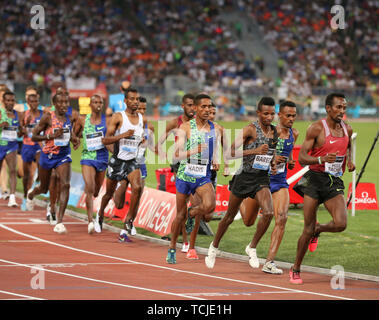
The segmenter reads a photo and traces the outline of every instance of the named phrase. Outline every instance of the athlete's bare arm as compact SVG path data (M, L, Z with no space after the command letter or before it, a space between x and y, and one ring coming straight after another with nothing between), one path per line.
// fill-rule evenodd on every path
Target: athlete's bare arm
M114 135L117 130L122 124L122 117L121 113L117 113L113 114L111 119L107 128L106 136L102 139L102 143L105 145L112 144L116 142L117 142L123 138L127 138L133 136L134 132L134 130L129 130L121 134L116 136Z
M347 128L349 138L349 142L347 152L347 167L349 172L351 172L355 170L355 165L352 161L352 157L351 153L352 149L352 142L351 138L353 133L351 126L345 123Z
M44 113L40 120L40 121L35 127L32 132L32 141L36 142L40 142L53 139L60 137L63 133L63 128L60 128L53 133L51 134L46 134L41 136L40 134L42 131L46 131L52 124L51 119L51 115L49 112L45 113Z
M288 169L293 170L295 166L296 162L297 161L293 159L293 150L292 150L289 157L288 165ZM292 128L292 130L294 138L294 146L296 142L299 135L298 129Z
M167 157L167 153L162 150L162 146L172 131L175 135L175 132L174 132L177 127L178 123L178 118L175 118L167 123L165 131L159 139L155 147L155 153L161 155L162 160L163 158L166 159Z
M308 153L311 149L319 147L324 143L325 138L321 136L323 131L323 127L321 121L317 121L310 126L307 130L305 139L301 147L299 154L299 163L303 166L315 164L320 163L317 157L310 156ZM336 158L336 153L331 153L321 157L322 163L329 162L334 162Z

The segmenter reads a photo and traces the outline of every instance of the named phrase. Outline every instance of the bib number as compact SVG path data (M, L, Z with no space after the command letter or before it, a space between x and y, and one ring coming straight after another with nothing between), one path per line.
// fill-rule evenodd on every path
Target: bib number
M137 136L133 136L133 137L120 140L120 146L121 150L129 153L137 155L139 145L141 141L141 138Z
M63 134L59 137L54 139L54 145L57 146L63 147L64 146L68 146L70 141L70 129L68 128L63 128ZM54 134L57 130L59 129L54 129Z
M104 146L102 142L103 134L103 132L101 131L99 132L98 132L86 134L86 140L87 150L90 151L95 151L104 148Z
M270 164L274 154L274 149L269 149L266 155L256 155L253 163L252 166L255 169L266 171L268 171L270 168Z
M17 141L17 132L18 128L13 126L9 126L2 129L1 139L7 141Z
M207 165L188 163L187 162L184 173L189 176L195 178L201 178L206 176L207 170Z
M343 172L342 171L342 167L344 160L344 156L337 156L335 162L331 163L325 163L325 172L337 177L342 176Z

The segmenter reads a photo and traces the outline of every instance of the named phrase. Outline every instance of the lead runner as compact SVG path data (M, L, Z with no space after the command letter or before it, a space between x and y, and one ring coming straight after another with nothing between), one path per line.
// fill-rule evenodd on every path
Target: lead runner
M311 252L316 249L320 232L341 232L345 230L347 225L347 210L344 195L344 184L341 178L345 170L346 162L349 172L355 171L355 166L351 160L351 144L352 128L342 120L346 112L347 104L344 94L332 93L326 97L325 106L327 117L314 123L307 129L306 136L299 153L299 161L302 166L309 165L310 170L303 176L293 189L304 198L304 229L298 241L296 259L294 264L290 271L290 282L296 284L302 284L303 282L300 276L300 267L308 247ZM323 203L333 220L326 224L318 224L316 220L318 206Z

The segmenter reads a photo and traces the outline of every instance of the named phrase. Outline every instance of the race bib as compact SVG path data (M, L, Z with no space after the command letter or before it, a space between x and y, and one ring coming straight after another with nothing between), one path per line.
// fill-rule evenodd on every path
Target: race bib
M7 141L17 141L17 132L18 128L13 126L9 126L2 129L1 139Z
M103 136L104 138L102 130L98 132L86 134L85 138L86 138L87 151L95 151L104 148L102 141Z
M131 136L133 137L122 139L121 138L120 143L119 145L121 149L122 150L129 153L136 154L137 156L138 148L138 147L141 141L141 138L137 136Z
M266 171L268 171L270 168L270 163L273 157L275 149L269 149L266 155L256 155L253 163L252 166L255 169Z
M35 124L28 124L26 127L27 136L28 138L32 138L33 133L32 132L35 126L36 126L36 122Z
M344 160L344 156L337 156L335 162L331 163L325 163L325 172L337 177L342 176L343 172L342 171L342 167Z
M286 165L288 161L288 157L286 157L286 161L282 163L276 164L277 174L284 173L286 168Z
M57 146L68 146L70 141L70 129L68 128L63 128L63 134L59 137L54 139L54 145ZM59 129L55 128L54 131L54 133Z
M207 165L188 163L187 162L184 173L189 176L195 178L201 178L206 176L207 170Z

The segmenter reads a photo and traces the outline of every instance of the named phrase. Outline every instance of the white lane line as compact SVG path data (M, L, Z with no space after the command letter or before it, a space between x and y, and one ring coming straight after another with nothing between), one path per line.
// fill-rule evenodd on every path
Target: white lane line
M79 266L98 265L129 265L134 263L126 262L109 262L111 263L102 262L96 263L98 262L92 263L83 263L74 262L70 263L34 263L32 264L30 263L26 265L34 266L45 267L62 268ZM4 265L0 264L0 267L18 267L17 265L13 265L5 264Z
M51 224L47 221L39 221L36 219L30 219L29 221L21 222L3 222L0 224L7 225L49 225ZM87 225L87 223L83 222L65 222L64 225Z
M183 294L169 292L158 290L141 287L128 285L125 284L108 281L91 278L77 275L68 273L61 272L47 269L32 265L28 265L15 262L2 259L0 259L1 262L7 263L32 269L37 270L43 271L70 277L90 281L100 283L117 286L139 290L169 295L177 297L181 297L190 299L203 300L207 300L200 298L191 296Z
M44 299L35 297L24 295L14 293L6 291L0 290L0 294L1 293L9 295L12 295L24 298L35 300L46 300ZM0 299L3 300L10 300L8 299ZM21 299L16 299L19 300Z
M60 247L79 252L97 256L126 262L130 262L151 267L183 273L204 277L234 282L246 284L266 287L274 289L289 291L296 293L301 293L308 294L325 297L337 299L348 300L355 300L349 298L337 296L309 291L299 290L283 287L276 286L253 282L222 277L213 275L194 272L163 266L140 262L122 258L111 256L89 251L67 246L65 245L43 239L27 234L21 232L6 226L0 223L0 227L7 230L17 234L49 244Z

